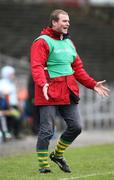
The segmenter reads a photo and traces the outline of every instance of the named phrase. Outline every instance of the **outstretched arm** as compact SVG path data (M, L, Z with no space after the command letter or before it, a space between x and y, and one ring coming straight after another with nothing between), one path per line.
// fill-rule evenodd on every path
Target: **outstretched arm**
M79 56L78 54L75 60L72 65L72 67L74 71L74 75L77 81L79 82L86 87L92 89L94 89L95 84L96 86L97 81L94 80L86 71L83 66L83 63L80 57Z
M85 70L83 67L83 64L78 54L76 59L72 65L73 68L75 72L74 75L76 79L77 80L86 87L92 89L93 89L100 95L104 97L105 96L109 96L109 94L110 90L104 85L103 84L107 81L105 80L96 82L98 81L96 81L90 76L89 75Z
M106 81L107 80L102 80L104 81L98 81L94 87L94 90L101 96L106 97L104 96L109 96L109 92L110 92L109 88L107 88L107 87L103 85Z

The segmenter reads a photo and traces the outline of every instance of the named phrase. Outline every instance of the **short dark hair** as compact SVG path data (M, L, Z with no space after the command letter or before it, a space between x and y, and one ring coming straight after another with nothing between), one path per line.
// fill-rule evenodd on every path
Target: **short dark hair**
M56 9L55 11L54 9L50 15L49 24L50 27L52 27L52 21L55 20L53 21L58 21L59 19L59 14L67 14L67 15L69 14L65 11L61 9Z

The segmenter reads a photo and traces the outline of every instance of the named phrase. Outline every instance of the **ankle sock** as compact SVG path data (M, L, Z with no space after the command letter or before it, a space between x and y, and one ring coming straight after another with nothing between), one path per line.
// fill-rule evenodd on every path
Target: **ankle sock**
M66 141L62 139L59 139L59 140L57 144L54 152L56 157L56 158L60 158L58 159L63 158L63 154L65 151L67 147L70 147L68 146L72 143L67 141Z
M48 150L38 150L37 155L38 155L39 167L42 168L49 168L50 167L48 163Z

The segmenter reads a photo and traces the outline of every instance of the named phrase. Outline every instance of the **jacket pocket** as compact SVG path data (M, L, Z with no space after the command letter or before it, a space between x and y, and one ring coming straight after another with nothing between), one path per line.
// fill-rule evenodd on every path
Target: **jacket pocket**
M55 99L59 99L61 95L61 89L58 84L57 82L51 82L50 84L49 82L48 94L51 98Z
M52 99L56 101L60 101L64 100L64 99L68 94L68 90L66 85L65 82L60 81L58 82L59 81L55 81L51 83L50 82L48 90L48 94Z

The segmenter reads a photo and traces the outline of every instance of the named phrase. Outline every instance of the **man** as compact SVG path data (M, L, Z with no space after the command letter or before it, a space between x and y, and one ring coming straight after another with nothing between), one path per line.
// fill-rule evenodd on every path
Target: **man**
M80 118L78 110L79 92L77 81L86 87L95 90L99 95L104 96L108 96L109 89L102 84L106 81L101 81L97 82L84 70L82 62L72 42L69 38L68 33L70 22L68 13L60 9L52 11L50 18L50 27L48 27L42 31L40 36L33 42L31 49L31 64L32 74L35 84L35 105L39 106L40 114L40 127L38 136L37 147L37 151L40 169L39 168L40 173L50 173L51 171L48 162L48 150L49 142L53 135L53 124L54 112L56 107L60 113L65 121L67 126L66 130L62 134L56 146L54 151L50 155L50 159L54 162L65 172L69 173L71 172L70 168L63 157L63 154L65 150L75 139L81 132Z

